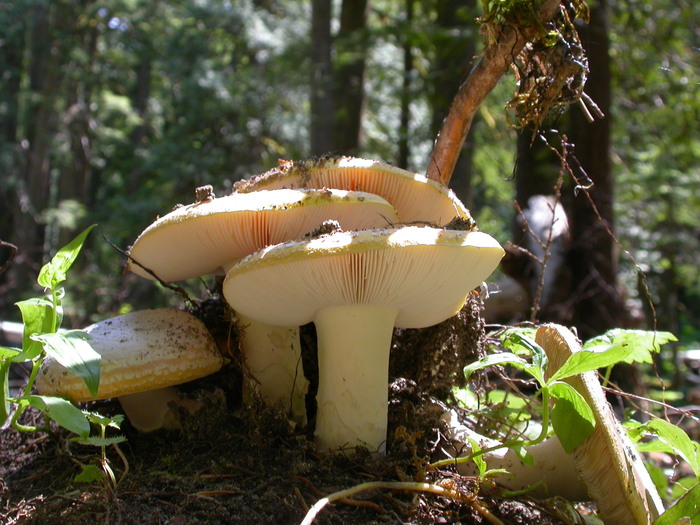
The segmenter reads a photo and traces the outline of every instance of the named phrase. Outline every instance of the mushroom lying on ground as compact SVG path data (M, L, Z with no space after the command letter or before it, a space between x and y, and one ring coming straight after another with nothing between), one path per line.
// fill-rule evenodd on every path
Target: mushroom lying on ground
M74 402L118 398L131 424L143 432L169 427L176 422L171 411L171 402L177 403L180 397L174 386L212 374L221 368L223 361L215 341L202 322L187 312L171 309L154 309L133 312L93 324L84 330L91 337L90 344L102 356L99 389L95 398L90 394L82 378L73 373L51 358L45 360L35 383L40 394L64 397Z
M572 452L579 475L586 486L590 495L597 505L603 520L606 524L625 525L650 525L664 510L660 497L642 461L616 418L604 394L595 372L587 372L564 380L584 397L593 410L596 424L592 434ZM559 325L542 325L536 332L536 342L544 349L549 362L545 377L550 378L573 353L581 351L581 345L571 331Z
M214 198L179 208L155 221L137 239L131 249L128 269L141 276L154 279L145 267L166 282L183 280L222 271L243 257L263 247L300 237L328 219L337 220L343 229L362 229L393 224L399 220L395 209L382 198L368 193L339 190L301 190L282 189ZM262 399L270 405L281 404L289 411L292 419L303 426L306 422L305 400L308 384L302 369L298 328L263 325L237 311L240 347L252 379L244 384L244 397L249 397L253 388L258 391Z
M516 491L532 489L528 494L535 497L547 497L560 496L572 501L582 501L588 499L587 489L577 475L573 456L566 453L555 435L534 446L525 447L532 460L532 464L523 463L514 449L503 447L499 448L500 442L482 435L460 423L455 412L448 412L442 418L446 425L446 436L453 444L454 457L465 457L472 453L471 441L476 442L481 450L495 448L481 456L489 469L502 469L508 472L497 475L493 479L500 485L507 489ZM464 476L476 476L478 472L477 465L472 461L457 464L457 471ZM540 486L534 487L540 481Z
M276 168L249 180L237 182L234 188L236 192L244 193L281 188L335 188L367 192L381 196L394 206L404 224L420 222L443 226L456 218L471 220L470 214L453 192L443 185L425 177L390 165L380 161L342 156L343 157L323 158L298 162L292 161L283 162Z
M244 259L229 271L223 285L223 293L233 308L258 321L284 326L298 326L313 321L316 326L318 341L319 383L317 399L316 441L320 450L332 450L344 447L366 446L369 450L383 452L386 438L388 391L388 363L393 327L418 328L434 325L456 314L464 304L467 294L494 270L504 253L497 241L482 232L446 230L426 227L404 227L399 229L340 232L305 241L290 242L266 248Z
M540 480L545 485L532 494L539 496L562 496L573 501L593 499L596 503L603 521L612 525L650 525L664 510L658 493L634 447L617 421L594 372L587 372L565 380L584 397L593 410L595 421L593 433L570 454L566 453L555 435L528 449L535 462L530 466L523 464L512 450L503 448L482 455L489 469L506 469L513 475L497 477L497 483L514 490L529 488ZM536 331L536 342L544 349L549 362L545 377L550 378L574 352L581 351L581 345L568 329L557 325L543 325ZM445 416L452 421L448 429L448 437L454 441L461 456L469 455L472 449L467 438L474 439L483 448L498 444L458 424L453 416ZM474 463L458 463L458 471L464 475L475 475Z

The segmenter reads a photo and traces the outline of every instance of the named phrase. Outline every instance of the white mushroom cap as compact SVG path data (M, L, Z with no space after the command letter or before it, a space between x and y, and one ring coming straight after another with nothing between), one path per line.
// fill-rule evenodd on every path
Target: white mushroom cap
M82 378L73 373L51 358L45 360L35 383L40 394L65 397L74 402L109 398L153 390L186 382L212 374L221 368L223 361L215 342L203 323L189 313L172 309L154 309L134 312L105 320L89 326L84 330L91 336L90 345L102 356L98 395L94 398L86 387Z
M152 270L163 282L177 281L214 273L262 247L300 237L326 220L336 219L344 229L362 229L398 223L398 217L393 207L380 197L366 193L340 190L296 190L284 189L246 194L235 194L179 208L155 221L136 240L130 251L130 257L139 264L130 261L128 269L144 278L155 279L138 264Z
M442 226L456 218L471 219L468 211L451 190L439 183L422 176L379 161L345 156L333 158L295 162L289 161L257 177L236 184L235 190L242 193L279 188L338 188L347 190L364 191L381 196L395 207L403 223L426 222Z
M397 229L340 232L305 241L294 241L268 247L244 259L229 271L223 285L224 295L233 308L256 320L280 326L299 326L313 321L317 311L332 306L360 304L395 307L399 309L395 326L402 328L419 328L434 325L456 314L464 304L467 294L491 274L504 254L498 242L487 233L410 226Z

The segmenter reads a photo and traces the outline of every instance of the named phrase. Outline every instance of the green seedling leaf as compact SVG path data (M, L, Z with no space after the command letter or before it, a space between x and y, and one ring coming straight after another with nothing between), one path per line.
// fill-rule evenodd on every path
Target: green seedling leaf
M484 459L482 454L477 454L482 450L477 441L471 438L467 437L467 441L470 443L472 459L477 467L480 479L483 479L485 474L487 470L487 465Z
M80 473L75 476L74 479L77 482L92 483L104 480L105 475L102 469L94 465L82 465L82 469Z
M6 421L9 416L10 404L8 400L9 394L9 372L12 362L10 357L0 359L0 426ZM0 350L11 350L9 349L1 348Z
M556 382L548 386L550 395L558 398L552 410L552 426L565 451L570 453L584 442L592 433L595 427L595 420L592 409L580 393L566 382Z
M84 413L90 422L101 427L107 428L109 427L119 429L125 418L124 415L118 414L114 416L110 417L104 416L98 413L91 412Z
M503 342L504 347L517 354L524 351L528 354L532 356L532 364L543 371L546 369L548 361L546 354L542 348L535 342L533 329L528 329L528 332L521 330L516 331L508 330L505 334Z
M50 396L31 395L21 399L27 401L30 405L44 413L48 417L66 429L82 437L87 437L90 432L90 424L82 411L66 399Z
M55 290L58 285L66 280L66 276L67 272L77 257L82 247L87 236L95 226L94 224L84 230L69 243L58 251L49 263L42 267L37 280L40 285L48 289Z
M106 447L115 444L121 443L126 441L126 437L122 436L107 437L89 436L87 437L79 437L71 438L71 440L80 444L99 447Z
M697 484L692 488L682 497L678 500L660 516L654 521L654 525L694 525L700 523L700 484Z
M584 350L600 352L609 349L619 347L625 347L630 350L622 361L626 363L638 362L643 363L652 363L652 354L659 352L662 345L672 341L677 341L677 338L669 332L619 329L614 329L605 333L586 342L583 347Z
M68 330L51 334L33 335L32 339L41 343L48 356L52 357L62 365L82 378L91 394L96 398L99 385L101 355L94 350L89 342L90 338L88 334L81 330Z
M625 361L635 350L632 346L625 344L623 345L601 346L596 346L592 347L588 350L583 350L573 353L559 369L551 376L550 381L554 381L577 375L583 373L603 368Z
M468 381L473 372L498 365L505 366L510 366L514 368L523 370L532 375L539 381L543 378L541 371L537 368L521 357L513 353L507 352L492 354L488 355L464 368L465 377Z
M45 298L33 298L16 303L21 313L24 325L23 346L23 352L15 358L15 362L32 360L41 354L43 349L41 343L31 340L32 335L55 332L54 319L54 306L52 302Z
M700 477L700 444L690 439L686 433L680 428L665 420L656 418L644 423L640 428L657 436L658 439L672 448L675 454L679 455L694 471L696 477Z

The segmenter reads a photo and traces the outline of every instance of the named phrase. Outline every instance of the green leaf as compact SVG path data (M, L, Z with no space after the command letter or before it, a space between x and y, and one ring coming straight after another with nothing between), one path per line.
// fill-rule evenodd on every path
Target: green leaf
M534 337L529 335L532 329L528 329L528 331L518 330L508 330L505 334L503 342L504 347L515 353L524 349L528 354L532 356L532 364L543 371L546 369L548 361L545 351L535 342Z
M110 427L119 429L125 418L124 415L118 414L114 416L110 417L104 416L98 413L92 412L87 412L86 416L90 422L94 424L105 428Z
M671 447L677 455L684 459L694 471L696 477L700 477L700 444L690 439L682 429L663 419L655 418L640 426L642 429L657 436L659 440Z
M669 332L648 331L640 330L618 329L614 329L605 333L586 342L583 346L584 350L600 352L612 348L621 347L625 347L630 350L627 355L622 361L626 363L638 362L643 363L652 363L652 354L660 352L660 346L672 341L677 341L677 338Z
M98 481L102 481L105 477L105 475L102 469L94 465L82 465L82 471L74 477L75 482L93 483Z
M21 350L16 348L10 347L6 347L0 346L0 360L6 361L4 360L14 361L17 355L21 354Z
M607 367L617 363L625 361L629 355L635 351L634 347L624 344L625 345L605 346L598 346L592 347L588 350L583 350L573 353L557 371L550 377L550 381L554 381L563 379L583 373Z
M62 365L82 378L91 394L96 397L99 388L101 355L94 350L89 342L90 338L88 334L81 330L68 330L60 332L47 334L35 335L31 338L41 343L48 356L52 357Z
M41 343L31 340L31 336L38 334L49 333L54 331L54 315L53 311L54 307L53 303L45 298L33 298L23 301L17 302L16 304L20 310L24 324L23 347L23 353L16 359L24 361L33 359L42 353L43 349Z
M90 426L89 422L81 410L66 399L50 396L31 395L21 399L28 401L30 405L44 413L48 417L66 429L77 434L82 437L88 437L90 430Z
M127 440L125 436L104 437L92 436L88 436L86 437L79 437L71 438L71 440L80 444L93 446L100 447L104 447L124 442Z
M0 362L0 427L6 421L9 416L10 404L7 399L9 396L9 372L12 362L10 358L3 358ZM10 350L8 349L3 349L4 350Z
M465 377L468 380L473 372L498 365L507 365L517 369L523 370L533 375L537 374L541 377L536 368L527 361L514 353L506 352L491 354L484 357L478 361L472 363L464 368Z
M43 266L40 272L37 280L39 284L45 288L53 290L61 283L66 280L66 276L67 272L77 257L82 247L87 236L95 226L94 224L84 230L69 243L58 251L49 263Z
M550 396L558 398L552 410L552 426L565 451L570 453L584 442L592 433L595 427L595 419L591 408L581 394L569 384L564 382L557 382L549 385Z
M697 484L692 488L682 497L678 500L660 516L654 521L654 525L684 525L682 524L692 525L700 523L700 484Z

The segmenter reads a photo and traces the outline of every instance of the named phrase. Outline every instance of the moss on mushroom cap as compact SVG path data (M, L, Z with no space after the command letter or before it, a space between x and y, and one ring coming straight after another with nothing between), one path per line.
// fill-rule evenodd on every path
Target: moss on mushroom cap
M456 218L471 219L469 212L454 194L446 186L420 175L374 160L342 156L301 161L289 161L263 174L246 181L236 183L235 190L241 193L279 188L337 188L349 190L364 191L381 196L395 207L403 223L427 222L442 226Z
M215 342L203 324L188 312L171 309L154 309L134 312L99 322L84 329L91 337L90 344L102 357L99 389L96 398L90 394L81 378L50 358L45 360L36 381L37 389L41 394L63 396L75 402L97 399L103 399L152 390L183 383L214 373L221 368L223 361Z
M143 231L130 250L130 256L137 264L130 261L128 269L144 278L155 279L139 265L152 270L161 279L167 282L187 279L217 272L221 268L265 246L301 236L328 219L337 219L344 229L362 229L396 223L399 219L395 209L381 197L367 193L341 190L300 190L283 189L247 194L235 194L179 208L157 220Z

